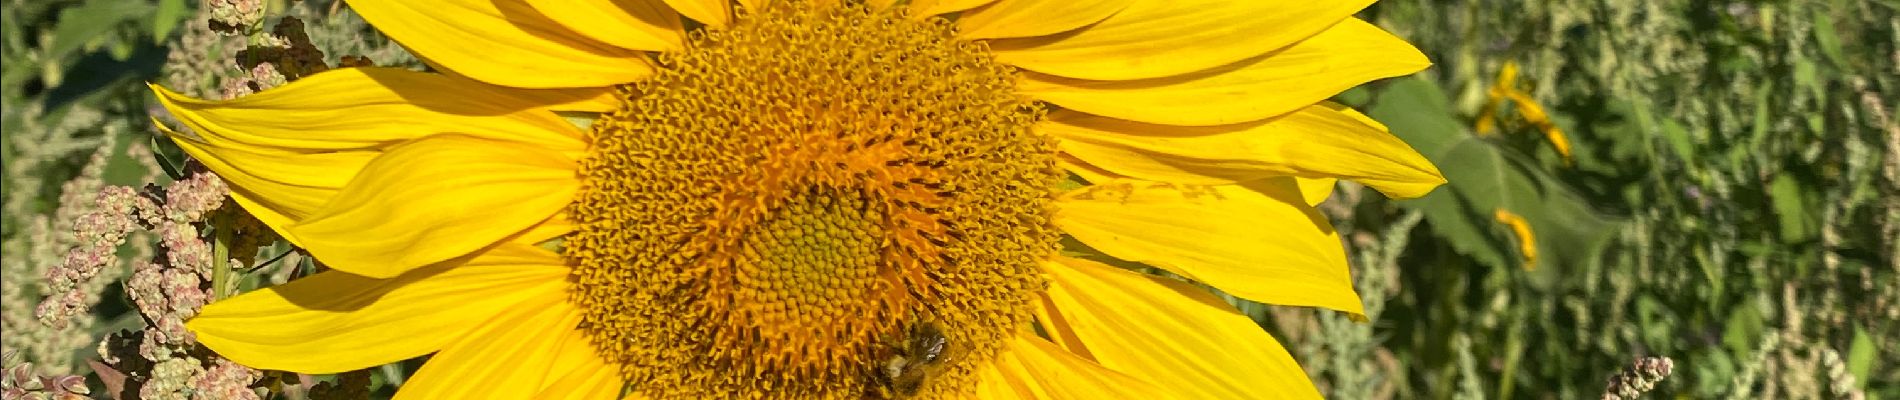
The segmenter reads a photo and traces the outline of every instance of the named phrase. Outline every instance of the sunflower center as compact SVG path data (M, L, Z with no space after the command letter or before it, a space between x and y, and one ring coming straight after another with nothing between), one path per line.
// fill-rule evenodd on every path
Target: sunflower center
M581 163L585 185L568 214L580 225L564 246L573 269L571 299L584 310L581 325L602 357L618 365L631 390L651 398L854 398L914 394L922 398L961 397L974 390L974 370L1031 318L1031 299L1044 287L1038 263L1056 249L1058 232L1050 223L1051 195L1059 179L1053 140L1030 129L1044 113L1035 103L1013 93L1016 72L995 62L983 44L957 40L949 21L852 6L818 6L827 2L778 1L762 10L742 10L729 28L694 31L684 51L659 56L654 77L619 89L624 104L595 122L591 152Z
M812 324L835 320L851 309L843 307L875 294L880 253L885 232L881 226L882 208L859 195L849 195L821 189L788 198L743 236L736 264L748 267L736 269L739 295L758 302L750 305L764 324Z

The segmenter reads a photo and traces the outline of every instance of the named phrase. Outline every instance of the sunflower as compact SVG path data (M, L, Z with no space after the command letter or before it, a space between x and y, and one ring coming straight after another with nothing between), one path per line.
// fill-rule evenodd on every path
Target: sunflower
M1429 64L1413 46L1351 15L1371 2L1258 0L566 1L470 0L431 2L363 0L350 3L365 19L429 63L434 73L382 68L340 68L240 99L204 102L155 86L159 99L192 133L171 133L186 151L231 183L235 201L333 270L211 304L188 324L203 345L248 366L315 374L340 372L434 354L399 390L398 398L1122 398L1131 394L1179 398L1317 397L1317 391L1284 348L1210 289L1265 303L1362 312L1337 236L1314 207L1342 177L1401 198L1421 196L1444 181L1436 168L1374 121L1324 99L1369 80L1412 73Z

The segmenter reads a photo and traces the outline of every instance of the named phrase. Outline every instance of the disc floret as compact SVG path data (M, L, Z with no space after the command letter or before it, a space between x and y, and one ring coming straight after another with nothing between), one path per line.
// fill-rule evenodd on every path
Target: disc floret
M586 185L568 214L581 226L566 242L566 255L574 266L572 300L584 310L582 327L604 358L619 365L632 390L652 398L862 398L891 341L925 320L938 327L958 354L920 390L926 398L973 390L973 370L1030 319L1030 300L1043 286L1038 263L1055 250L1058 235L1049 218L1058 173L1053 140L1030 129L1044 111L1013 91L1016 72L994 61L983 44L956 40L949 22L854 6L832 7L782 1L759 12L741 12L728 29L694 31L685 50L660 56L658 72L648 80L618 89L624 103L594 123L592 152L581 163Z

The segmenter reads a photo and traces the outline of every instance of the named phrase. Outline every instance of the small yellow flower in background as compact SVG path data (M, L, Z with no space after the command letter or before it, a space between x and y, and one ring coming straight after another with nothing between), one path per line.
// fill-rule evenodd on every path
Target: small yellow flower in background
M1535 270L1538 262L1538 255L1535 236L1528 222L1519 215L1502 208L1494 209L1494 217L1496 221L1510 228L1519 247L1519 252L1523 258L1522 267L1526 270Z
M1521 118L1542 132L1552 147L1564 160L1566 164L1574 163L1570 143L1561 128L1557 127L1540 105L1518 83L1519 68L1514 61L1506 61L1501 68L1496 80L1488 92L1488 98L1480 113L1475 124L1475 129L1480 136L1493 134L1497 129L1498 123L1496 113L1504 101L1510 101Z
M1362 313L1337 236L1315 208L1338 178L1356 180L1394 197L1418 197L1445 182L1435 167L1373 120L1324 99L1362 82L1417 72L1429 63L1415 48L1352 15L1370 1L868 1L352 1L366 19L442 72L341 68L233 101L206 102L155 87L163 104L201 137L176 136L183 148L230 182L236 202L335 270L209 305L188 325L207 347L248 366L308 373L337 373L435 353L397 398L616 398L624 389L641 398L1198 398L1317 397L1318 393L1285 349L1247 318L1203 288L1058 253L1065 235L1115 258L1141 262L1255 301ZM568 122L578 114L593 120L587 129ZM1088 183L1077 190L1057 190L1076 178Z

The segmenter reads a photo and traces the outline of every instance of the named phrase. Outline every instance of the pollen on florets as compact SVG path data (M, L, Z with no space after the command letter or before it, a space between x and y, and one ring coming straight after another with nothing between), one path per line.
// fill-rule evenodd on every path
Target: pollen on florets
M586 185L569 212L581 225L564 245L573 268L572 300L584 310L582 326L604 358L620 366L631 390L650 398L863 398L891 342L921 322L940 326L954 353L919 391L924 399L965 394L974 388L973 369L1030 319L1030 302L1043 285L1038 262L1056 250L1058 232L1051 224L1052 191L1059 179L1053 140L1030 129L1044 111L1013 91L1016 73L993 60L983 44L956 40L948 21L864 8L781 1L763 10L743 11L729 28L693 32L685 51L660 55L658 72L646 81L620 88L623 105L595 122L593 148L581 166Z

